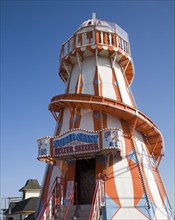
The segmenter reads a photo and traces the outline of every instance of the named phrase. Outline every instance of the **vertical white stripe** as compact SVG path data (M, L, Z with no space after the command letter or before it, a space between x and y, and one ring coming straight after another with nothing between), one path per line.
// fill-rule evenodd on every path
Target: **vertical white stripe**
M89 131L93 131L94 130L93 119L93 111L90 109L81 109L81 115L80 128L85 129Z
M127 207L129 208L134 206L134 198L133 183L131 174L128 162L126 158L125 158L121 160L121 158L114 158L113 160L113 164L115 183L117 192L120 200L121 206L125 208Z
M90 56L92 57L88 57L83 59L82 74L83 86L82 93L85 94L90 94L94 95L94 87L93 83L95 72L96 67L95 56Z
M98 57L98 69L102 82L102 96L109 98L115 99L116 101L116 96L114 88L112 84L112 70L109 58L103 57Z
M71 76L69 89L69 93L75 93L75 87L76 87L79 74L80 73L78 63L75 63L72 70Z
M116 62L114 68L118 84L122 99L123 103L127 104L131 106L132 106L132 101L131 103L130 97L127 90L124 77L121 71L120 67Z
M62 125L60 133L60 135L69 130L69 126L70 114L70 110L71 109L68 108L64 109L64 113L63 118Z

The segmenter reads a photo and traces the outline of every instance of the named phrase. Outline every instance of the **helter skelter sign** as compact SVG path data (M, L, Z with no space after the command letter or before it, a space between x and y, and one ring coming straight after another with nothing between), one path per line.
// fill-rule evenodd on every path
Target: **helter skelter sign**
M114 150L120 151L123 156L123 146L121 141L122 137L122 133L119 129L113 128L109 128L111 129L105 129L98 131L90 131L79 129L69 130L68 132L64 133L60 136L50 137L48 136L38 139L38 159L43 161L44 157L47 161L53 161L53 157L63 157L77 155L96 153L104 152L105 154L105 150L113 149Z
M53 144L54 154L57 155L62 155L73 154L91 152L95 152L99 151L99 147L98 140L99 142L99 137L98 133L82 131L80 130L76 130L78 131L71 131L61 136L53 138Z

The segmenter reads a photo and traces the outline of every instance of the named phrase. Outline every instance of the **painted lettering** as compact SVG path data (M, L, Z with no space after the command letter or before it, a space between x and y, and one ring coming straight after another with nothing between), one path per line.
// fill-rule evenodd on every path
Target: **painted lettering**
M60 147L62 147L74 141L78 141L88 143L98 143L98 134L91 134L79 133L75 134L77 133L74 133L70 134L62 138L58 138L53 141L54 146L55 148Z

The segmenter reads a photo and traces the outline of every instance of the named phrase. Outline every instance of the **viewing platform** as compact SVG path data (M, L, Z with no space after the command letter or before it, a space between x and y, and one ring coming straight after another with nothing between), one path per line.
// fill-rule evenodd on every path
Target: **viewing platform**
M85 57L92 56L106 56L106 57L110 56L112 62L118 62L124 71L129 85L131 84L134 77L134 67L133 62L131 56L130 45L127 33L115 23L109 23L105 21L97 20L93 23L90 19L90 21L84 24L62 45L60 57L60 68L59 72L60 76L65 83L68 80L72 67L77 61L77 56L82 58L80 60Z

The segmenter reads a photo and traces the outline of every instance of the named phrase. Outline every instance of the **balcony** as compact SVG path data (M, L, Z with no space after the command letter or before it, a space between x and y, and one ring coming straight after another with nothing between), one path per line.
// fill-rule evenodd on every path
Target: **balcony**
M64 43L61 50L61 59L65 58L67 56L71 53L77 48L83 47L91 45L111 46L114 47L119 48L124 51L124 52L130 56L131 55L130 50L129 42L128 42L123 39L118 35L115 33L106 32L97 30L92 30L87 32L77 33L75 34Z

